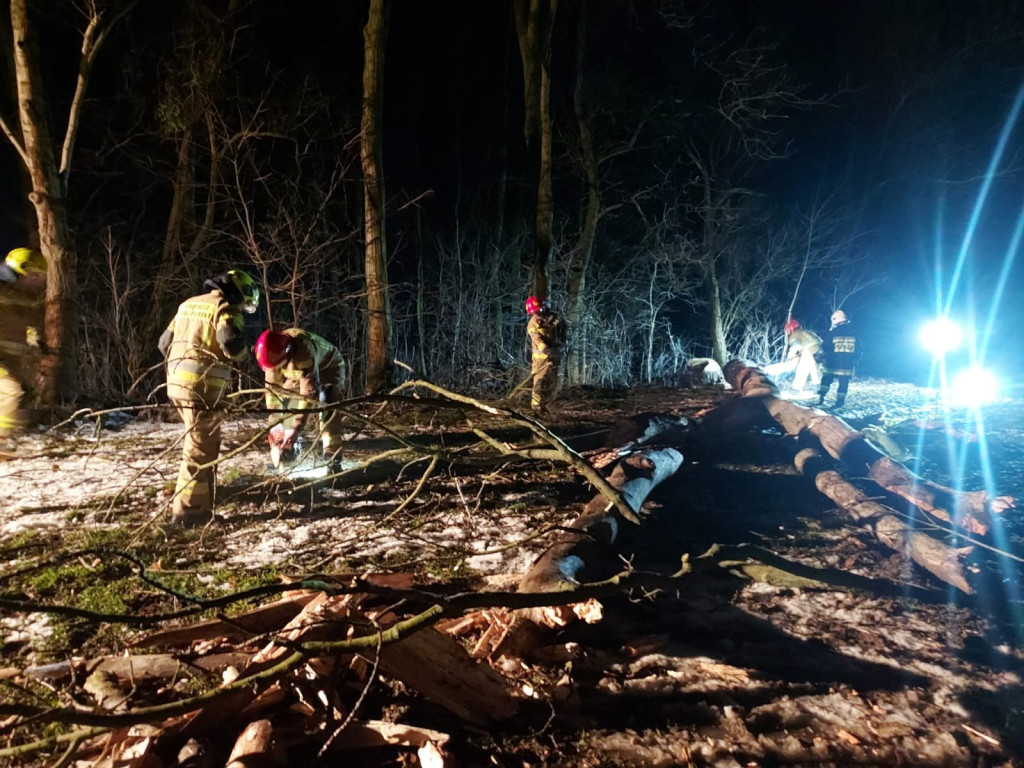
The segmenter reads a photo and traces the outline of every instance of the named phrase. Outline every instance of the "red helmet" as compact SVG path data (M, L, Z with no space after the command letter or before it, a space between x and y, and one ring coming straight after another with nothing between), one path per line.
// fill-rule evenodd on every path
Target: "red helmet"
M257 340L254 351L259 366L264 370L270 370L278 367L285 361L289 354L293 338L281 332L272 330L265 330Z
M543 302L535 296L530 296L526 301L525 306L525 310L528 315L533 315L541 309Z
M787 336L790 336L796 329L800 327L799 322L794 318L789 318L786 322L784 326L784 330Z

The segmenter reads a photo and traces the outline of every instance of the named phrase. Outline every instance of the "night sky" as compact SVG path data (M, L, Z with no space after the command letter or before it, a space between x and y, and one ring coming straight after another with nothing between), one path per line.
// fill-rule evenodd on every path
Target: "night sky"
M686 76L697 49L713 49L762 29L776 45L774 54L822 105L790 114L785 132L790 154L756 177L757 191L778 208L800 208L827 196L845 211L847 236L885 278L844 304L866 341L863 373L904 379L921 376L928 362L916 343L917 326L935 311L940 294L955 316L994 326L988 355L1003 370L1020 370L1017 328L1024 322L1022 265L1014 262L1000 281L1024 202L1024 128L1011 115L1024 81L1024 4L1009 0L789 0L782 2L728 0L708 4L603 0L589 3L587 93L608 136L626 135L643 109L683 101L695 86ZM387 52L384 162L390 203L389 237L397 280L408 261L410 212L396 210L423 193L419 225L437 233L484 215L503 149L514 183L509 213L528 211L532 194L522 149L521 73L509 6L497 0L394 0ZM310 77L350 112L337 121L352 127L358 108L364 2L263 2L250 16L255 51L296 88ZM123 86L125 62L174 23L174 10L143 2L103 52L92 97L106 99ZM557 153L564 162L573 129L571 107L572 30L567 21L555 34L553 110ZM664 123L638 142L656 148L612 169L622 190L673 152ZM9 146L1 155L7 178L0 233L12 246L22 235L16 166ZM810 292L798 299L796 310L805 323L824 332L831 307L823 294ZM624 212L605 221L597 249L628 246L632 223ZM571 220L578 188L564 163L556 169L556 207ZM690 31L666 29L659 8L697 19ZM48 76L71 83L70 59L55 55ZM46 28L58 38L70 34L65 22ZM559 19L572 17L573 3L562 0ZM86 129L79 152L88 157L90 134ZM998 162L989 170L1001 141L1005 142ZM9 98L2 106L7 117L13 114Z

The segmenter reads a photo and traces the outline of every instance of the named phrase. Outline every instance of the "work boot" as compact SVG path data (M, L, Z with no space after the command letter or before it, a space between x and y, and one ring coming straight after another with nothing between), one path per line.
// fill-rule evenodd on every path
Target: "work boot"
M213 512L206 510L189 510L173 513L171 519L171 526L179 528L192 528L203 527L215 519Z
M837 399L835 403L835 408L841 408L844 406L845 402L845 397L843 396L839 396L841 397L837 397Z

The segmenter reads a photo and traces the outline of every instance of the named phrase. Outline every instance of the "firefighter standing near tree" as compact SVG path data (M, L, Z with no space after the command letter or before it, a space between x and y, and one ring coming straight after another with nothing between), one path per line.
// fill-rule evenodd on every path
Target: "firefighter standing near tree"
M836 310L831 317L831 328L823 339L825 371L818 389L819 399L818 404L823 405L833 381L838 380L837 393L835 407L840 408L844 406L850 382L854 374L856 365L860 359L862 351L854 329L843 310Z
M811 330L802 327L796 319L790 318L784 326L787 336L788 345L787 360L797 359L797 363L792 384L793 389L798 392L802 392L808 381L816 388L820 385L821 377L819 363L823 356L821 338Z
M8 253L0 267L0 438L9 437L23 430L30 422L29 394L36 387L44 336L44 326L47 262L39 251L26 248L16 248Z
M531 407L535 412L544 412L554 399L557 392L559 367L565 339L565 326L559 315L548 307L547 303L531 295L527 300L525 307L529 318L527 330L531 345L531 362L532 384Z
M188 526L200 525L210 521L213 516L215 473L214 465L219 455L223 414L234 365L245 360L248 354L243 313L254 313L258 307L260 291L254 279L243 270L231 270L204 283L209 292L189 299L180 305L174 318L160 338L158 346L166 361L168 395L185 424L183 452L173 504L172 524Z
M266 330L260 335L255 346L255 355L258 363L265 373L266 404L270 414L271 429L268 437L275 466L295 460L303 454L302 436L311 408L330 406L340 402L345 383L346 363L337 347L314 333L298 328L290 328L283 331ZM336 411L324 410L320 412L320 437L323 458L328 460L332 473L340 470L341 417ZM283 411L296 411L286 415Z

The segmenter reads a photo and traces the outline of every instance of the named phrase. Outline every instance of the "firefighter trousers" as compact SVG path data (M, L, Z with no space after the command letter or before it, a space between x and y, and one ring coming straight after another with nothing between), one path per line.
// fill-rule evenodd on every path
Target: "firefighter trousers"
M531 401L531 409L539 410L549 405L555 398L557 391L560 356L548 353L533 353L531 370L533 375Z
M28 413L22 408L25 390L22 384L11 370L12 366L5 365L4 361L0 359L0 437L8 437L21 431L28 425Z
M182 461L179 470L172 510L173 519L179 521L196 522L199 518L212 516L214 503L215 475L214 463L219 455L221 439L221 426L224 416L222 411L210 408L199 401L173 399L173 402L185 426Z
M797 364L792 385L793 389L797 391L803 391L809 380L815 390L821 382L821 375L818 364L812 355L808 354L801 354Z

